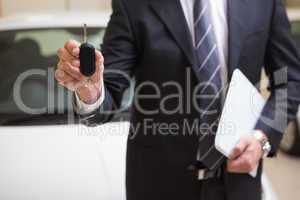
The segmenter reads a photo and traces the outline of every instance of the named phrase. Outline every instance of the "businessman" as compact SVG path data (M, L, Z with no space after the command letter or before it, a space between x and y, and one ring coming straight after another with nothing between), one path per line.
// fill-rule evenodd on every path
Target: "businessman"
M127 200L226 200L261 200L261 184L262 158L275 156L282 136L283 126L278 126L281 122L293 119L299 103L300 59L296 48L291 38L290 27L284 6L280 0L112 0L113 11L100 52L96 51L97 72L91 77L92 82L81 84L85 78L79 73L79 44L75 41L69 41L57 52L60 59L56 73L57 82L75 92L74 106L79 117L85 119L91 124L107 123L120 106L123 92L131 84L127 77L135 77L135 94L131 112L131 125L127 150L127 174L126 178ZM230 81L233 70L239 68L253 84L258 84L263 66L270 80L270 96L260 119L256 125L254 133L241 139L229 159L225 159L214 147L214 137L226 92L226 86ZM247 174L259 165L258 176L253 178Z

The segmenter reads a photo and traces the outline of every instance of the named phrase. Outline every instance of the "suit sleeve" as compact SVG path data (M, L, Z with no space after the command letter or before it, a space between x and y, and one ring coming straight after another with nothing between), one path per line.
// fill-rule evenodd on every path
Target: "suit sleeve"
M120 107L124 91L131 85L131 78L136 64L137 54L134 37L125 5L122 0L112 0L112 6L113 12L109 24L108 24L101 49L104 59L104 80L105 98L99 109L88 115L80 115L81 122L90 126L98 125L110 121L113 115L117 113Z
M300 98L300 62L299 53L292 38L290 25L285 8L281 0L274 0L273 14L267 47L265 57L265 69L270 81L269 89L271 94L264 109L261 117L256 126L256 128L264 131L267 135L272 146L270 157L275 156L282 138L284 130L285 130L289 121L295 119L298 108Z

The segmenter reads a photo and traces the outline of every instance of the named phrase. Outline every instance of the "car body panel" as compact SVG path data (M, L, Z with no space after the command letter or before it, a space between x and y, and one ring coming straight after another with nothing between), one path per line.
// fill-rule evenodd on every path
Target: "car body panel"
M125 200L125 160L127 135L129 127L129 123L125 122L119 123L110 123L102 126L91 128L80 125L50 126L14 127L0 127L0 199L13 200L30 200L35 199L52 200L56 199L63 200L97 200L101 199L112 200Z
M90 27L106 27L109 20L110 12L91 12L87 13L73 12L68 13L46 14L33 15L25 14L14 15L5 17L0 19L0 31L18 30L37 29L64 28L81 27L85 23Z
M300 21L300 9L294 8L295 9L290 8L289 10L288 8L288 16L291 21Z

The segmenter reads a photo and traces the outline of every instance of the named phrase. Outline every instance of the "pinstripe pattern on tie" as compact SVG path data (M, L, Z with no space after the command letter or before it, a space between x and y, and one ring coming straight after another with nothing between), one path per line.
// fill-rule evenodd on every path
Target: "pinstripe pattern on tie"
M194 51L197 58L196 61L197 61L198 71L201 81L199 105L200 111L200 121L210 127L210 132L200 132L199 146L197 154L197 160L207 167L212 168L216 167L222 160L223 156L214 148L214 144L215 132L215 123L217 122L221 109L221 91L222 87L220 59L219 58L217 44L214 33L212 21L210 17L210 13L209 5L207 0L195 0L194 9L194 19L195 41Z

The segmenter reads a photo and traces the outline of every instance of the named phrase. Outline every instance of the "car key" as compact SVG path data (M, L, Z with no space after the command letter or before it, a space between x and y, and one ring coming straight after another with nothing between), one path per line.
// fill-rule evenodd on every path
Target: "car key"
M96 56L95 49L93 45L88 43L88 39L87 26L88 25L84 24L83 37L83 42L80 47L79 59L80 61L80 70L81 74L85 76L84 80L80 82L80 84L75 87L75 92L78 94L79 91L82 87L91 89L93 86L95 90L96 89L97 89L94 82L91 78L94 74L96 71L96 60L95 62Z
M80 47L80 52L79 56L80 62L80 71L84 76L88 78L92 76L95 72L96 71L96 67L95 58L96 60L95 50L94 46L88 43L88 39L87 26L88 25L84 24L83 42Z

